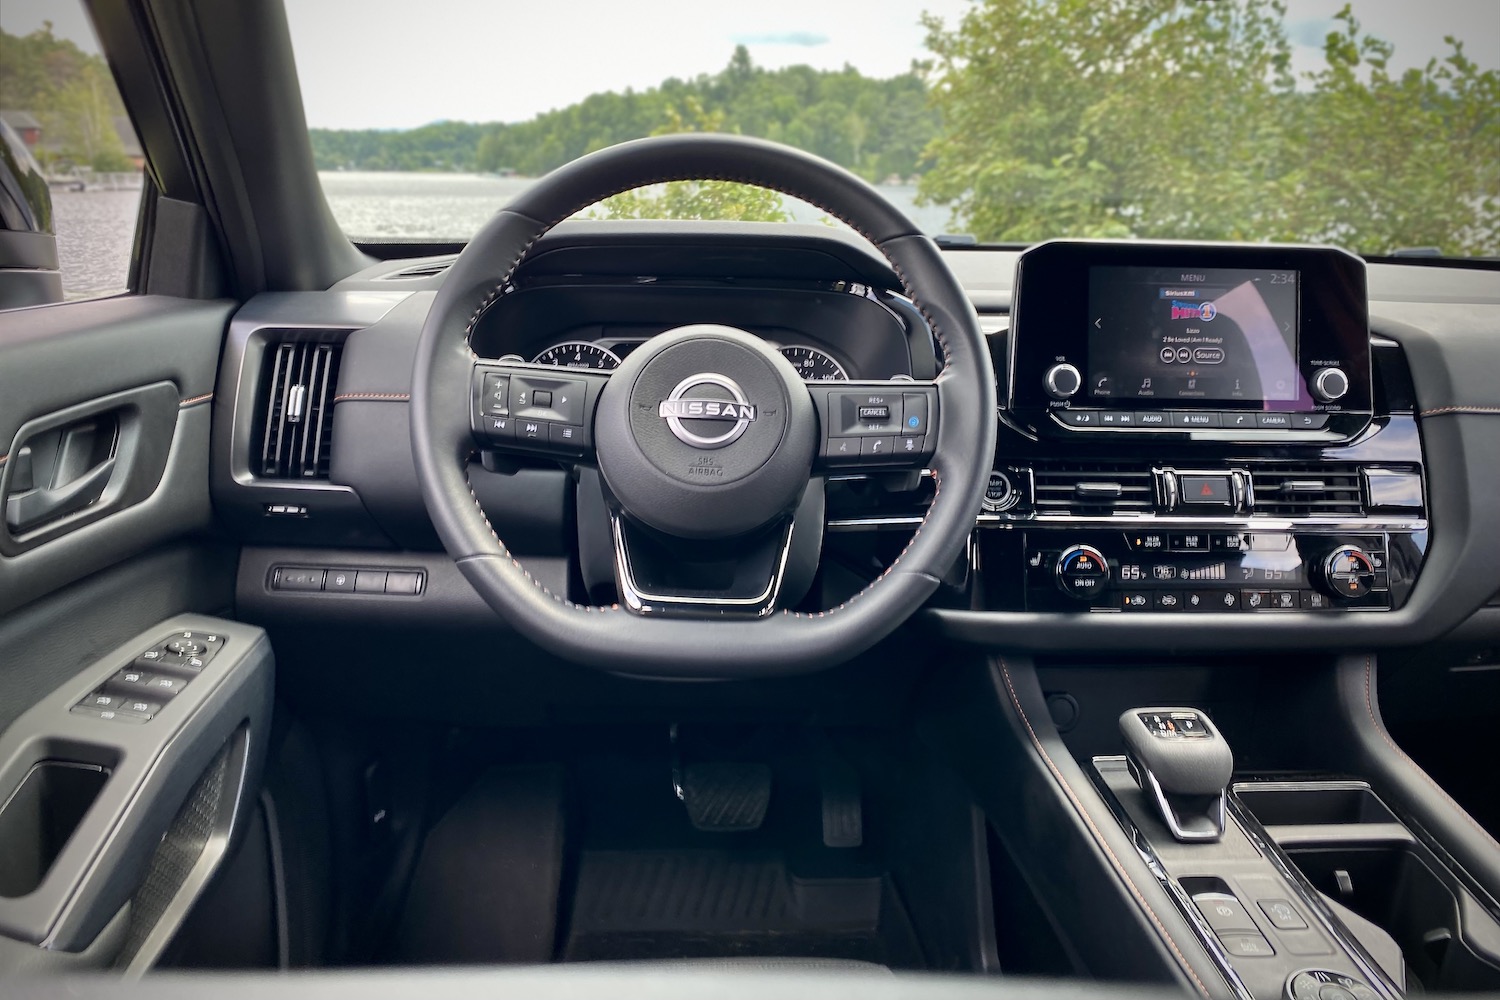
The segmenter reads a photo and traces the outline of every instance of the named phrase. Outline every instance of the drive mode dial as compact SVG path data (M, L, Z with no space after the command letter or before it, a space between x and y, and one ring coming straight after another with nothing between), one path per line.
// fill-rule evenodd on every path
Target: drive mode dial
M1086 545L1075 545L1063 551L1058 558L1055 568L1055 577L1058 587L1072 598L1082 601L1094 601L1103 596L1110 579L1110 567L1105 557L1096 548Z

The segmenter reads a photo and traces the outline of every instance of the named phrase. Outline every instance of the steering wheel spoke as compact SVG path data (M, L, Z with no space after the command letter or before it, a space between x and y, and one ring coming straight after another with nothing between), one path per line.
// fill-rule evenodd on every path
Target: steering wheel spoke
M610 377L605 373L537 365L477 361L472 365L470 416L471 429L479 448L551 457L590 464L594 464L594 413L599 396Z
M809 384L808 389L820 418L819 450L814 469L825 472L882 471L924 468L936 450L939 413L939 392L936 383L901 380Z

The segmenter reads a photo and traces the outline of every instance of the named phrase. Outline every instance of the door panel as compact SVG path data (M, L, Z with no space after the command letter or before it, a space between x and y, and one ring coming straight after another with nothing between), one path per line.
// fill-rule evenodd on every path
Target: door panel
M125 559L207 526L211 516L207 485L210 407L219 352L233 304L181 300L158 296L134 296L35 308L0 314L0 478L7 516L0 524L0 615Z

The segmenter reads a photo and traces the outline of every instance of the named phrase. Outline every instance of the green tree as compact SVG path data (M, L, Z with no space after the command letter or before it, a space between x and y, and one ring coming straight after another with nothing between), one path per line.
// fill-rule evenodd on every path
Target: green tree
M619 193L602 201L588 213L596 217L612 219L672 219L786 222L790 219L777 192L764 188L724 181L681 181ZM684 103L684 113L671 106L667 108L667 122L652 132L656 135L689 132L723 132L724 112L707 112L696 97L688 97Z
M1496 218L1500 76L1476 68L1454 41L1449 57L1394 79L1386 69L1392 47L1362 33L1346 7L1325 47L1325 67L1299 83L1291 76L1281 0L1055 0L983 0L951 27L927 17L930 92L943 126L924 152L932 166L920 182L923 199L952 206L956 226L985 240L1026 241L1055 236L1119 236L1218 239L1329 240L1370 254L1420 242L1457 254L1500 252Z

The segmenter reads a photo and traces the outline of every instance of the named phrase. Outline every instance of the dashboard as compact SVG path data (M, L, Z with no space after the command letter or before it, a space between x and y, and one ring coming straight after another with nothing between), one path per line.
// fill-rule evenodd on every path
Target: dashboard
M1482 410L1494 394L1469 369L1500 350L1478 317L1500 317L1497 272L1373 265L1330 249L1064 242L1018 252L959 248L945 253L988 332L1000 403L993 472L967 558L930 604L927 619L950 638L1039 650L1332 648L1422 642L1500 606L1500 548L1485 525L1496 503L1497 418ZM325 292L260 295L233 320L216 406L213 488L220 517L243 544L240 600L266 617L357 623L376 615L417 623L496 624L438 547L412 472L406 407L416 338L450 257L380 262ZM472 323L471 345L479 357L607 372L655 334L689 323L729 324L767 340L810 382L934 377L939 361L933 332L879 256L852 235L819 227L673 223L567 223L544 238L507 288ZM480 452L470 479L491 523L537 578L580 603L612 600L611 563L597 471L548 458L502 458ZM823 563L796 608L830 607L857 591L901 551L934 495L930 476L897 470L827 477ZM419 575L400 600L333 591L329 573L366 569ZM309 420L288 428L274 401L305 385Z

